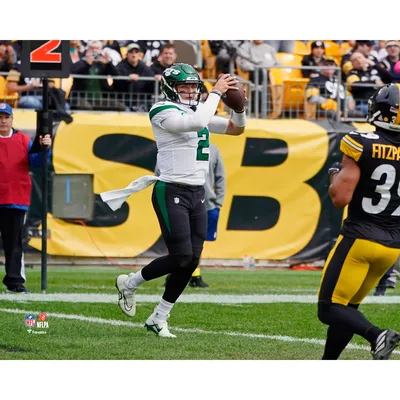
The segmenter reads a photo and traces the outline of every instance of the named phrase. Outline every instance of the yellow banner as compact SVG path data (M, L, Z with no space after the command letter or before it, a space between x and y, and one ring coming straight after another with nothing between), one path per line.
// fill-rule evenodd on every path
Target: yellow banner
M302 120L250 120L245 134L239 137L212 135L211 140L221 150L226 172L227 188L224 204L221 210L218 228L218 239L214 242L205 242L203 257L211 258L237 259L248 253L259 259L281 260L292 256L304 249L314 237L321 213L321 200L319 194L309 181L319 173L327 161L329 149L329 136L323 127L313 122ZM129 165L122 160L112 161L102 158L95 154L100 138L108 137L110 155L126 149L126 142L119 135L125 135L153 141L154 138L148 116L122 113L96 114L74 114L74 123L67 125L61 124L54 140L53 163L56 174L69 174L90 173L94 175L94 190L96 194L106 191L124 187L133 180L150 173L150 169ZM135 257L150 249L160 236L160 229L151 201L152 187L131 196L128 200L129 212L125 221L119 225L106 227L86 227L49 216L48 221L51 237L48 242L48 252L53 255L76 256L86 256ZM40 239L30 239L29 244L37 249L41 248ZM242 214L250 216L250 221L243 221ZM268 216L267 205L275 210ZM113 212L109 210L111 219Z

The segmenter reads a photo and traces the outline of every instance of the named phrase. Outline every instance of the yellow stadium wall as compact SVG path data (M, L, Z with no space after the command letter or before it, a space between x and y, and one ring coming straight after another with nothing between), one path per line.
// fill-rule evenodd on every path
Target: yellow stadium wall
M220 217L217 242L206 242L203 255L208 258L233 259L242 258L244 254L251 254L258 259L281 260L295 258L317 241L318 229L327 224L323 217L323 208L327 209L326 178L325 173L331 162L331 149L336 136L335 131L319 123L302 120L253 120L249 121L245 134L239 137L211 134L211 140L221 151L226 171L227 187L224 205ZM154 140L148 115L121 113L95 114L78 113L74 115L74 122L69 125L62 123L56 133L53 151L53 166L56 174L90 173L94 175L94 192L98 194L104 191L125 187L133 180L153 172L150 168L140 167L98 157L94 152L95 144L102 138L107 138L111 152L124 150L132 137L150 141ZM128 198L127 216L124 222L116 226L105 227L93 226L84 227L78 224L48 216L48 227L52 233L48 243L48 251L51 255L100 257L104 254L113 257L134 257L147 254L160 237L160 230L151 202L152 189L148 188ZM252 217L258 229L229 229L230 221L239 220L233 213L242 212L232 208L236 197L267 198L280 206L272 227L261 230L257 224L257 210L253 210ZM262 160L277 157L281 153L281 163L269 166L256 166L242 165L246 154L257 152L253 145L259 143L256 139L269 140L279 144L267 154L260 154ZM33 237L28 244L40 251L41 240ZM16 124L23 128L22 118L15 114ZM108 218L113 218L113 212L108 208ZM325 254L329 246L328 242L323 250ZM135 147L128 151L135 154ZM32 122L25 114L24 118ZM258 210L265 214L267 210Z

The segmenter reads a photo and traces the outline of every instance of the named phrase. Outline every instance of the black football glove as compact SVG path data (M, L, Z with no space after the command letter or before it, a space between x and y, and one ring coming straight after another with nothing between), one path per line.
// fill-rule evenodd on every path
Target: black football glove
M328 170L328 174L330 180L332 176L332 175L338 173L342 168L342 163L340 161L336 161L336 162L332 164L332 165Z

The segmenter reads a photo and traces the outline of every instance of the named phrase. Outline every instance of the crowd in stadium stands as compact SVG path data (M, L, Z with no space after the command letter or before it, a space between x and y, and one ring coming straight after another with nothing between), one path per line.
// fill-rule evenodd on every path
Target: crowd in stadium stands
M233 72L248 82L263 84L267 79L271 115L284 115L288 108L287 103L293 108L295 98L306 117L317 117L323 113L327 116L339 113L352 118L361 118L366 115L367 99L377 86L391 82L400 82L400 41L349 40L345 41L323 40L293 40L289 41L265 40L201 40L203 65L196 66L205 79L216 79L220 73ZM72 77L50 83L53 90L51 103L59 112L80 109L89 110L148 111L159 88L162 72L173 63L180 60L173 41L163 40L70 40L70 48ZM41 80L21 76L20 59L22 41L0 41L0 73L9 75L0 77L3 99L20 108L41 108ZM261 89L252 87L254 92Z

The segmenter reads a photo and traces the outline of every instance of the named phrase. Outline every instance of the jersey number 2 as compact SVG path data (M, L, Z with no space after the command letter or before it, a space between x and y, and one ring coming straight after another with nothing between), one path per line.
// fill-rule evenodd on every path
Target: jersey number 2
M380 194L380 199L378 203L374 205L371 198L365 197L362 200L362 207L364 211L370 214L378 214L384 211L390 202L391 196L390 190L395 182L396 175L396 171L395 167L389 164L382 164L375 169L371 175L371 179L375 180L380 181L383 174L386 174L386 178L383 184L377 185L375 189L376 193ZM400 216L400 206L390 215L396 216ZM400 196L400 181L399 186L397 190L398 195Z
M209 132L207 128L205 128L198 132L197 133L198 137L203 139L198 142L197 153L197 155L196 160L201 161L208 161L209 159L209 152L205 153L204 154L203 149L208 149L209 147Z

